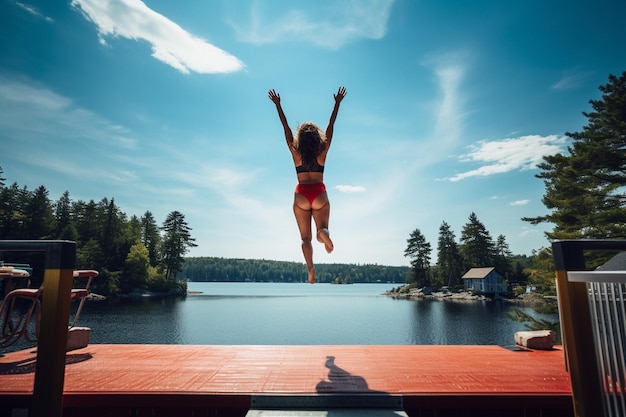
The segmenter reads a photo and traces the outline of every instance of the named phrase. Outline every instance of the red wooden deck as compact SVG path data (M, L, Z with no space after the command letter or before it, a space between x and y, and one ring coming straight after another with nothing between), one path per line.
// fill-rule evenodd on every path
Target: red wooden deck
M350 404L377 406L378 401L397 403L411 416L573 416L570 384L561 347L548 351L515 351L497 346L210 346L184 345L93 345L67 353L63 404L66 415L113 416L123 415L244 416L249 408L259 404L290 404L320 401L326 406L336 399L343 401L339 406ZM27 408L32 394L35 354L33 348L0 356L0 414L3 407Z

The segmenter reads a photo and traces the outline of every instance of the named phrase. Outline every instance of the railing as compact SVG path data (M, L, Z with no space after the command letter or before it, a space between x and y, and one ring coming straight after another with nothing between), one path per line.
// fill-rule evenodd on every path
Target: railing
M34 417L45 416L58 417L62 416L62 402L65 368L68 325L73 274L76 258L76 242L62 241L7 241L0 241L0 252L34 252L43 253L45 261L44 269L43 295L40 333L38 338L37 355L33 393L29 416Z
M626 259L622 262L616 262L615 258L603 266L590 271L585 258L594 258L598 264L598 256L606 258L609 252L626 252L626 241L604 240L575 240L573 241L556 241L552 245L556 271L559 310L567 363L570 373L575 413L577 417L596 417L602 409L605 416L626 416L626 301Z

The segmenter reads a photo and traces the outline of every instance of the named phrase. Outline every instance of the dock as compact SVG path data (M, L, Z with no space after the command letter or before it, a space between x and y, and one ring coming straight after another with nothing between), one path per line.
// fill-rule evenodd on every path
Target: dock
M68 352L66 358L63 404L64 416L245 416L252 410L335 410L358 409L401 410L409 416L513 416L572 417L573 413L570 381L565 365L564 353L560 345L550 350L531 350L514 347L441 345L346 346L342 345L303 346L255 345L148 345L92 344L84 348ZM33 389L36 354L34 348L0 355L0 415L28 409Z

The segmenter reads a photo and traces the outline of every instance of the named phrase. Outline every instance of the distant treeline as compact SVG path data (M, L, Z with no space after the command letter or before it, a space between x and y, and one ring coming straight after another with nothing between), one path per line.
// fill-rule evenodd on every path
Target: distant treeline
M307 270L303 263L279 261L248 259L233 259L213 257L189 257L185 259L180 277L189 281L242 282L307 282ZM405 283L410 271L410 267L401 267L374 265L337 264L316 264L316 281L322 283L338 283L342 284L359 283L374 283L378 282Z

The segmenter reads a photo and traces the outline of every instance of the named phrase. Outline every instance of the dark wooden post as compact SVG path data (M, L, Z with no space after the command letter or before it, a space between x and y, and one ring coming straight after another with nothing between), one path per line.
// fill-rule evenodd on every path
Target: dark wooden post
M76 242L62 241L0 241L0 251L9 251L43 252L45 256L45 264L41 321L38 341L36 370L29 417L61 417L66 357L66 352L71 290L76 258Z
M586 282L574 282L568 279L568 271L579 271L588 270L585 264L585 253L592 251L626 251L626 241L610 240L565 240L552 242L553 259L555 264L557 289L563 344L572 386L572 393L575 417L595 417L602 414L603 406L601 386L599 382L599 374L596 351L594 340L589 301L589 291Z

